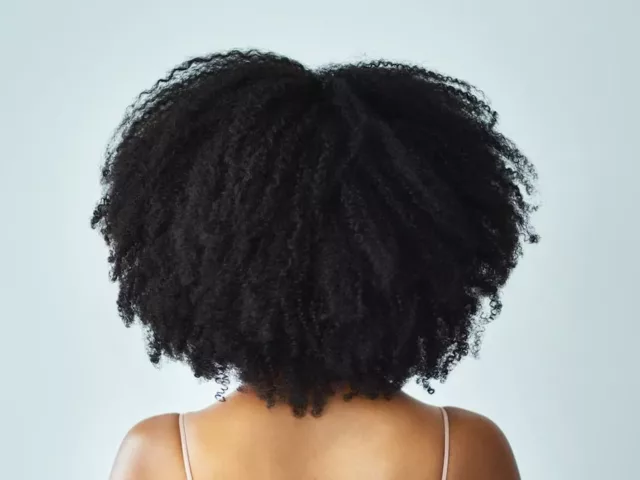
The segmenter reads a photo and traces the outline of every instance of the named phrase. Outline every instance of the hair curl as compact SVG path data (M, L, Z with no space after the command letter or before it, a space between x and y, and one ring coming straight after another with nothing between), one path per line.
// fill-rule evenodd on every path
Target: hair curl
M496 130L497 116L479 91L465 82L415 66L381 61L309 69L294 60L270 53L237 50L188 59L131 104L108 147L102 173L103 194L90 223L101 232L110 250L111 280L119 282L118 310L127 327L137 319L147 329L150 360L157 364L162 356L187 362L196 376L228 383L228 374L234 372L272 407L278 399L288 402L296 416L304 416L310 404L315 417L320 415L336 384L350 385L352 395L390 398L412 376L431 392L430 380L443 380L463 356L476 352L483 325L501 311L500 291L520 257L523 243L539 240L529 224L536 173L532 165L510 140Z

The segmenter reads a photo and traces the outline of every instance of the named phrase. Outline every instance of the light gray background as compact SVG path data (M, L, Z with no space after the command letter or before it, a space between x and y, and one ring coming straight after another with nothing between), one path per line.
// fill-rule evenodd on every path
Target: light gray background
M99 192L99 165L106 141L134 97L179 62L191 56L234 47L256 47L290 55L309 65L382 57L422 64L465 79L483 89L501 114L503 128L538 165L543 207L535 219L543 243L530 249L506 289L504 313L487 331L481 360L466 360L433 398L408 386L408 390L426 401L475 409L497 420L511 440L524 479L573 479L632 478L637 470L640 391L634 351L640 332L638 325L638 126L640 72L638 58L640 6L635 1L501 0L435 1L427 0L302 2L298 1L43 1L1 1L0 6L0 216L1 386L0 477L15 479L106 479L118 445L128 428L143 417L162 412L196 409L212 401L218 385L197 383L185 367L169 364L158 372L147 361L139 329L125 330L115 312L115 287L107 282L106 248L87 222Z

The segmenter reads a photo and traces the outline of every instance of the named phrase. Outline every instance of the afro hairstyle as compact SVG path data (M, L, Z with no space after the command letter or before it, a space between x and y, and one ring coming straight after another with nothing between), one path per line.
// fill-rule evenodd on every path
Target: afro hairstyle
M182 63L138 97L126 111L107 148L101 178L103 193L90 222L108 244L112 281L119 283L118 311L127 326L138 321L146 331L150 360L157 364L162 357L187 362L196 376L228 386L230 373L254 389L270 408L279 400L289 404L295 416L320 416L336 385L349 385L346 401L356 395L390 399L412 376L431 393L433 380L442 381L462 358L477 351L484 325L501 311L500 293L522 253L522 245L539 241L528 220L533 211L536 173L530 161L496 127L498 117L479 90L465 82L418 66L384 61L332 64L314 70L282 55L254 50L234 50L192 58Z

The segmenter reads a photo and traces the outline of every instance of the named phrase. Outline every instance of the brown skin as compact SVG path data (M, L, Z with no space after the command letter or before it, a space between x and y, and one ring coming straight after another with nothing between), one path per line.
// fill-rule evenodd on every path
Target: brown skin
M438 408L422 403L403 392L398 393L391 401L355 397L351 402L344 402L339 395L332 397L320 419L308 415L302 419L294 418L288 405L278 405L268 411L265 404L250 389L247 393L235 392L227 396L227 401L187 415L186 426L190 457L194 480L263 478L277 480L335 480L360 478L372 480L441 480L444 449L442 416ZM448 480L520 480L519 474L510 445L500 429L487 418L465 410L448 407L451 438ZM109 480L185 480L185 476L177 414L166 414L144 420L131 429L122 443Z

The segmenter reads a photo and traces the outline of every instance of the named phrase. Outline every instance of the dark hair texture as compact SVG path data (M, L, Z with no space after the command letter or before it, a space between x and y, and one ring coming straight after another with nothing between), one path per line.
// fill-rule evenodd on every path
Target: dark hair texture
M346 401L356 395L390 399L412 376L432 394L432 380L443 381L463 356L477 353L483 326L501 312L500 292L521 255L523 243L539 240L529 223L536 176L533 166L511 141L496 130L497 116L477 89L463 81L416 66L386 61L359 62L312 69L284 56L255 50L236 50L188 59L135 99L108 145L102 173L103 196L94 211L91 226L100 230L110 250L111 280L119 283L118 310L127 327L137 320L146 328L150 360L157 364L162 356L189 363L195 375L228 386L230 372L252 387L270 408L279 400L289 404L295 416L320 416L337 383L350 386Z

